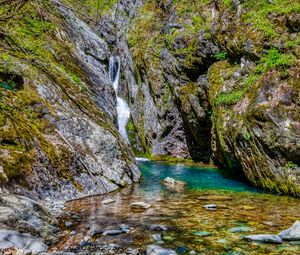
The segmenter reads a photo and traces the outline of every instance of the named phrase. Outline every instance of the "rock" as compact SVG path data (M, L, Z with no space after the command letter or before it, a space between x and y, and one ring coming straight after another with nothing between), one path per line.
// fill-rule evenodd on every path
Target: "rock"
M277 235L263 234L258 234L256 235L249 235L244 237L245 240L250 241L265 243L276 244L280 244L282 243L282 239L278 236Z
M196 231L191 234L202 237L211 236L211 233L206 231Z
M88 241L84 240L83 240L79 243L80 247L84 247L92 245L92 243Z
M165 242L162 240L161 234L153 234L152 237L158 244L161 244Z
M255 231L251 228L247 227L236 227L229 229L229 232L233 233L248 232Z
M67 221L64 223L65 227L69 228L73 226L73 223L71 221Z
M212 204L209 204L205 205L202 207L208 210L216 210L217 206L218 205Z
M114 235L118 235L124 233L120 230L107 230L103 232L102 235L104 236L109 235L113 236Z
M6 230L2 229L4 230L0 230L0 243L1 247L5 248L14 247L18 249L26 250L30 250L31 254L35 254L46 251L49 248L39 239L37 239L28 234L23 234L13 230ZM10 243L10 245L7 244Z
M121 224L119 227L122 232L125 233L129 233L130 231L130 226L125 224Z
M196 255L197 254L196 251L193 250L188 253L191 255Z
M181 181L175 180L175 179L170 177L166 177L162 182L166 187L178 192L180 192L184 191L184 189L186 185L186 183Z
M143 202L135 202L130 205L132 207L130 208L137 209L143 209L145 210L151 207L151 205L147 203Z
M279 233L280 238L281 238L286 241L300 241L300 221L296 221L290 228Z
M202 200L206 200L219 201L228 201L232 200L232 197L226 196L213 195L209 195L207 196L200 196L196 199Z
M166 249L156 245L148 245L146 251L146 255L177 255L177 254L174 250L170 249Z
M102 201L101 204L105 204L104 205L113 203L116 201L113 199L106 199Z
M39 253L39 255L75 255L75 253L69 252L52 252L46 253L48 252L44 253L46 252L41 252L43 253Z
M255 210L255 207L246 205L245 205L241 207L245 210Z
M151 224L149 227L150 230L153 231L167 231L168 229L165 225L157 224Z

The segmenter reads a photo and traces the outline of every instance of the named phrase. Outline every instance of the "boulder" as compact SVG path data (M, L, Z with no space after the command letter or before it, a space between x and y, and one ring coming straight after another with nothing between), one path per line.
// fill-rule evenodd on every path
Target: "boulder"
M264 243L276 244L280 244L282 243L282 239L278 236L277 235L263 234L258 234L256 235L249 235L244 237L245 240L257 242Z
M151 207L151 205L147 203L143 202L135 202L130 205L132 207L130 208L137 209L143 209L145 210Z
M290 228L279 233L280 238L287 241L300 241L300 221L296 221Z
M146 254L149 255L177 255L177 254L174 250L170 249L166 249L156 245L148 245L147 247Z

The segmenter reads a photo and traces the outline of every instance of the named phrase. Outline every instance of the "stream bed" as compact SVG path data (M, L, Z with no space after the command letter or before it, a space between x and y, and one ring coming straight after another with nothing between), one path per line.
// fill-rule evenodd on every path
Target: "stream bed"
M221 171L213 167L177 164L170 164L140 160L139 165L143 175L141 183L104 196L95 196L68 202L63 216L60 220L65 229L64 234L60 237L60 241L52 250L59 250L70 251L76 254L129 254L136 255L145 253L147 245L154 244L173 249L179 254L230 254L234 255L245 254L300 254L300 242L284 242L280 244L261 244L247 241L242 238L247 235L264 233L269 234L277 234L281 231L290 227L295 221L300 219L300 200L292 197L274 195L265 193L240 181L227 178L222 175ZM167 176L188 183L185 187L174 188L164 185L160 182ZM131 204L137 202L144 202L152 206L148 209L142 210L132 209ZM204 208L211 204L217 208ZM108 236L102 233L108 230Z

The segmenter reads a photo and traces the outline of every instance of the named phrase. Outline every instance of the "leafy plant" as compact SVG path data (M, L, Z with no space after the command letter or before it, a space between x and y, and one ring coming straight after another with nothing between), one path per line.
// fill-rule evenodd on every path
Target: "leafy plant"
M220 60L226 60L227 58L227 52L222 51L222 52L217 53L214 55L215 59Z

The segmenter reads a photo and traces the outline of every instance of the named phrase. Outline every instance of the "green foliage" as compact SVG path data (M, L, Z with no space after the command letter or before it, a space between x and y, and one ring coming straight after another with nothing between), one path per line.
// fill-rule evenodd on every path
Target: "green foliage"
M296 169L297 168L297 164L294 164L294 163L290 161L286 163L285 168L292 169Z
M224 104L225 105L233 105L240 101L244 95L245 93L245 91L243 90L236 90L230 93L220 93L216 99L215 104L218 105Z
M284 54L280 53L277 49L273 48L268 51L267 55L263 56L260 60L258 65L256 68L256 72L258 73L262 73L266 72L271 69L278 68L287 68L294 64L296 62L296 58L294 55L290 54Z
M215 59L219 60L220 61L228 59L227 58L227 52L222 51L222 52L217 53L214 55Z
M281 33L279 32L280 30L284 31L285 27L284 28L284 23L280 23L276 22L277 17L282 16L286 16L292 13L300 13L300 2L297 0L272 0L272 4L269 0L250 0L245 2L243 6L245 10L242 17L244 21L251 24L258 30L262 33L264 37L269 38L275 38L280 37Z
M0 88L2 88L8 90L13 90L15 89L17 85L16 83L12 81L7 81L9 82L0 82Z

